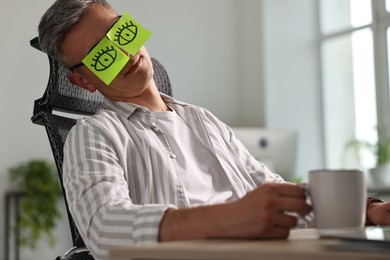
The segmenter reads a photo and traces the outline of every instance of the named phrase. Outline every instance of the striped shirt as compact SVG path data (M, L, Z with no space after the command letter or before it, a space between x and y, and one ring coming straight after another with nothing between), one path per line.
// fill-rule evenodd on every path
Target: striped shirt
M160 221L167 208L183 208L192 206L188 194L192 191L187 191L177 168L176 157L165 133L158 127L154 113L144 107L130 103L106 101L102 109L93 116L80 119L69 133L64 148L63 182L70 211L87 246L96 259L107 259L109 248L113 246L144 243L156 243L158 239ZM247 150L235 137L231 129L205 109L178 101L161 93L163 99L192 130L199 141L212 152L215 160L223 171L219 173L221 180L227 180L235 196L239 198L256 187L268 182L284 182L280 176L271 172L266 166L251 156Z
M168 143L172 151L176 156L175 160L171 160L176 172L180 177L184 187L188 201L190 206L212 204L236 200L238 196L235 192L229 180L225 174L219 174L225 171L214 155L213 151L200 139L195 134L191 127L172 109L170 111L153 113L156 119L156 124L164 133Z

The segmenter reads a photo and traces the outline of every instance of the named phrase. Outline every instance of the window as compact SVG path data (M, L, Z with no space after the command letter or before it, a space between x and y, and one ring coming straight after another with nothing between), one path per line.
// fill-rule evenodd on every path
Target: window
M372 168L375 163L375 157L367 155L360 161L344 148L348 140L357 139L375 143L378 139L390 137L389 71L388 44L390 37L390 0L318 0L321 56L322 95L324 114L324 138L326 167L331 168L355 167Z

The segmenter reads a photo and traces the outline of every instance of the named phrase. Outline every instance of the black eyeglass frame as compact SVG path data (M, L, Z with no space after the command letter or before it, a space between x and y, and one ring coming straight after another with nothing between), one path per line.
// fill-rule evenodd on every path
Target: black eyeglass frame
M86 65L82 62L79 63L75 65L68 69L72 72L74 72L74 70L80 67L84 66Z

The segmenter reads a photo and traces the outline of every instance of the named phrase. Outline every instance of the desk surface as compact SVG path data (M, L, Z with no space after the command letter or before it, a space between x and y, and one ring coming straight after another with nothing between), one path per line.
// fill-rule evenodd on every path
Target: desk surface
M336 239L319 239L316 230L312 229L305 230L293 230L288 240L212 240L190 241L168 242L151 245L136 245L113 248L110 252L110 260L155 260L159 259L206 260L220 260L224 259L247 260L263 259L282 260L302 260L306 259L325 260L337 260L390 259L390 249L379 252L366 242L363 247L360 243L354 240L351 248L351 243Z

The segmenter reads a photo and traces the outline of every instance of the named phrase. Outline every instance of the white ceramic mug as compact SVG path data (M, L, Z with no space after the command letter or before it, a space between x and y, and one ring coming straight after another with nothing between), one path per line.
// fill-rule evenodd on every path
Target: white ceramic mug
M364 173L359 170L328 170L313 170L309 172L309 182L307 187L309 192L314 214L314 226L319 229L340 228L353 227L360 228L364 228L366 209L366 183Z

